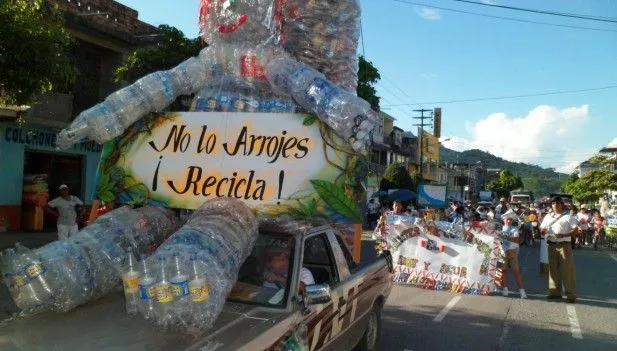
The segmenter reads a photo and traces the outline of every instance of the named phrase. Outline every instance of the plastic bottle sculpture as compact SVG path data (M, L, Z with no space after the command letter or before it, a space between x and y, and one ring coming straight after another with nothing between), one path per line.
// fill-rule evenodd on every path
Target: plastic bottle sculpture
M370 141L370 134L379 119L368 103L355 95L358 67L356 53L359 29L360 10L357 0L201 0L200 23L203 38L209 45L196 57L190 58L171 70L155 72L108 96L105 101L81 113L68 128L58 134L58 147L64 149L84 139L91 139L101 143L119 135L138 119L151 112L160 112L179 96L197 93L193 103L192 111L267 112L291 112L303 110L316 115L340 136L350 141L355 150L362 151Z
M134 255L142 259L146 257L181 225L171 210L148 206L137 209L122 207L108 213L67 240L55 241L35 250L30 250L18 244L15 250L6 251L1 262L0 269L4 275L4 282L8 286L15 304L26 313L34 313L46 311L65 312L94 299L102 297L119 285L125 269L130 263L126 258ZM125 283L137 283L134 279Z
M154 318L155 322L166 328L185 330L203 330L211 327L222 310L227 296L236 280L240 267L252 250L258 235L258 221L249 208L239 200L228 198L216 198L206 202L194 212L188 222L160 246L152 257L147 259L145 265L149 267L156 267L158 273L156 282L149 281L148 285L153 285L150 295L144 298L144 306L140 309L146 318ZM149 310L150 299L154 300L153 314Z

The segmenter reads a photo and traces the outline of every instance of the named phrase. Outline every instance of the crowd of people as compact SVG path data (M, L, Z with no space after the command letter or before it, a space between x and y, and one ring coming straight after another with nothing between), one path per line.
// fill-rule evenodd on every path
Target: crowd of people
M540 271L548 276L548 299L562 299L561 290L563 284L568 303L576 303L574 258L571 250L593 244L603 234L605 219L599 208L588 208L583 204L579 209L569 201L558 196L554 196L550 200L543 203L511 203L505 198L501 198L497 205L474 205L469 202L453 201L445 208L431 212L433 219L466 223L490 220L503 224L500 235L500 240L503 251L501 287L503 295L507 297L509 293L506 282L508 272L512 271L520 292L521 299L526 297L518 262L520 244L534 246L534 240L541 240ZM416 210L412 205L397 201L380 206L372 199L368 207L368 220L370 226L380 228L384 223L386 216L394 214L426 217L424 212Z

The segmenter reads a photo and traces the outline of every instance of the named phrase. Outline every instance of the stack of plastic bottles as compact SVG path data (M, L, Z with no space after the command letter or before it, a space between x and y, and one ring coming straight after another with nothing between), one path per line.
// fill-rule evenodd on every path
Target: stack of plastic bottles
M266 75L275 90L289 93L296 103L303 108L313 112L339 135L350 142L355 150L360 150L370 141L370 133L378 120L376 113L372 110L370 104L364 100L357 97L355 92L351 92L339 87L327 80L325 76L315 69L285 56L281 56L269 62L266 68Z
M283 45L296 59L309 65L324 73L327 78L339 86L352 92L356 92L358 64L357 49L360 27L360 7L357 0L315 0L311 1L301 0L286 0L286 11L294 14L294 18L283 23Z
M253 248L258 234L258 222L252 212L243 202L230 198L217 198L205 202L199 209L195 211L185 225L175 233L150 257L138 263L134 258L130 258L124 272L125 292L128 313L139 312L163 327L176 330L189 331L208 329L213 325L223 308L226 298L237 278L239 268Z
M33 313L45 311L65 312L89 301L103 296L119 285L122 268L128 251L135 253L139 258L145 258L172 233L181 225L170 210L148 206L136 209L124 207L112 211L100 217L92 224L86 227L67 240L56 241L34 250L30 250L19 244L14 248L3 253L0 267L15 304L26 313Z

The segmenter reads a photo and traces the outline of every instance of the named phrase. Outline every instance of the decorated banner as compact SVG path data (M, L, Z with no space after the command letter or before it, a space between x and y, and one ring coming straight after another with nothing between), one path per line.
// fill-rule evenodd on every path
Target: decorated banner
M350 145L333 134L313 117L301 114L243 113L175 113L144 118L133 125L121 136L105 144L98 172L97 197L104 202L114 202L122 204L153 204L171 208L196 209L207 199L214 197L231 197L240 199L259 212L276 215L287 214L307 218L322 216L337 222L360 223L362 216L358 201L363 195L362 181L366 178L368 168L364 157L353 152Z
M492 293L499 278L498 262L501 258L501 248L495 232L490 226L488 222L476 223L470 229L449 222L427 221L414 217L390 215L386 220L384 240L393 253L393 261L395 265L395 271L394 282L401 284L413 285L423 288L479 295L488 295Z
M418 184L418 206L441 207L446 207L447 203L447 185L427 184Z

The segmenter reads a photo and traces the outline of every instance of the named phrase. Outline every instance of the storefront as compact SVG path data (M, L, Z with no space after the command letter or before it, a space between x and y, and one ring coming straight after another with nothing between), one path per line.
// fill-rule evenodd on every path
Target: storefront
M56 132L47 127L27 125L23 128L14 123L0 123L0 185L0 219L9 220L9 230L37 230L50 229L55 226L55 219L44 216L43 207L47 200L58 196L58 186L65 183L71 188L72 194L78 196L87 204L91 203L95 188L96 171L102 147L93 142L83 142L68 150L55 150Z

